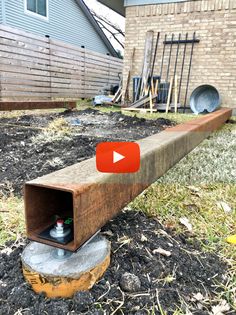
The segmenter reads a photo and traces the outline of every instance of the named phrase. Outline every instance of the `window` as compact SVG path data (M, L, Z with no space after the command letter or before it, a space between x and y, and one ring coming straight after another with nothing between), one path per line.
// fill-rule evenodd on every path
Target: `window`
M48 19L48 0L25 0L25 10L27 14L33 15L37 16L41 18Z

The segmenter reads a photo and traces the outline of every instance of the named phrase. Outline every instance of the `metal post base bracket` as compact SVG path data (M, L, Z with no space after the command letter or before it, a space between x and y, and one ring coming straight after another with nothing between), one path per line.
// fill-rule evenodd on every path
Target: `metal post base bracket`
M110 263L110 242L100 235L98 235L85 246L75 253L65 252L63 255L63 250L46 245L33 242L26 247L22 254L22 258L23 273L25 278L31 285L33 290L38 293L44 292L48 298L69 298L79 291L85 291L91 289L96 282L101 278L108 267Z
M97 171L95 158L90 159L29 182L25 186L25 205L27 232L28 237L32 240L72 251L76 251L81 246L93 235L131 201L145 189L154 182L211 134L211 132L219 128L232 116L232 109L223 108L215 112L171 128L137 142L140 146L141 154L141 166L139 172L130 174L104 174ZM50 240L40 238L40 233L52 225L57 217L62 218L68 217L73 219L73 239L67 244L59 244Z

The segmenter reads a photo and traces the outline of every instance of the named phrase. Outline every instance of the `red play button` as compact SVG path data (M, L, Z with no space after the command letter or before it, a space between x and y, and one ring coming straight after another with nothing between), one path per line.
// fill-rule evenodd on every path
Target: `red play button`
M97 145L96 152L96 160L97 170L104 173L134 173L139 171L140 165L140 149L138 144L131 142L104 142Z

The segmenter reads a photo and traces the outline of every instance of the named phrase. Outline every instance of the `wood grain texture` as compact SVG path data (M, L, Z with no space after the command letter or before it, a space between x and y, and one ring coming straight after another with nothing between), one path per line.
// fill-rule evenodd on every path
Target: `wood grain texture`
M0 80L0 101L27 101L70 100L74 100L83 97L92 97L100 93L103 89L108 89L113 85L117 85L120 79L118 75L122 73L123 60L105 55L55 40L38 36L1 25L0 28L0 69L1 73Z

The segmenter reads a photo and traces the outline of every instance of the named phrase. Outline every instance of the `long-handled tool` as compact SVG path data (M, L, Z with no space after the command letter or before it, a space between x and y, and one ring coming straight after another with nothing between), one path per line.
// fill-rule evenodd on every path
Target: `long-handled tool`
M173 75L175 78L177 69L178 62L179 52L181 37L181 33L180 33L178 38L178 42L176 52L176 56L174 70L174 75Z
M169 56L168 64L167 68L166 81L167 82L168 82L170 69L172 54L172 50L174 38L174 34L172 34L170 47Z
M159 44L160 32L158 32L157 35L156 43L155 48L153 60L151 71L150 75L151 81L151 83L153 79L153 75L156 61L158 46Z
M154 69L156 61L158 45L159 44L160 32L158 32L155 46L154 54L152 64L151 70L149 69L146 81L145 82L143 88L143 92L142 96L146 95L150 92L149 91L151 88L152 90L153 95L154 93L154 88L152 89L152 88L154 84L153 81L153 77ZM149 80L149 76L150 78L150 83Z
M134 101L135 103L139 98L140 100L141 92L141 88L143 84L143 79L146 66L146 58L148 53L150 38L151 37L153 36L153 31L148 31L146 34L145 44L144 51L144 57L143 61L142 68L139 80L137 85L135 94Z
M178 111L178 78L176 74L174 78L175 82L174 86L175 96L174 101L175 113L179 112Z
M148 93L150 88L151 91L150 96L150 107L152 102L152 107L153 107L152 94L153 96L155 92L154 89L153 75L156 61L157 55L158 46L159 44L160 32L158 32L157 35L155 48L154 53L152 66L150 74L150 82L148 86ZM148 82L147 83L148 85Z
M164 62L165 56L166 42L167 38L167 34L165 34L165 37L163 45L162 62L161 60L160 78L161 81L162 75Z
M168 91L168 87L167 89L168 84L167 84L169 79L169 75L171 62L172 55L172 51L174 36L174 34L172 34L170 46L169 55L168 63L167 68L166 78L165 83L163 87L162 103L164 103L166 91Z
M174 78L172 77L171 76L169 90L168 95L166 107L166 113L167 113L169 112L171 99L173 86Z
M131 78L131 73L132 75L134 61L135 51L135 47L133 47L131 55L131 61L130 68L128 72L127 79L124 91L124 102L129 101L130 101L129 96L129 86Z
M188 33L186 33L185 39L185 43L183 53L182 64L180 78L179 87L178 100L178 104L180 101L180 97L182 84L183 76L185 61L186 53L187 45L188 37Z
M150 73L151 66L152 60L153 47L153 43L154 31L151 30L147 32L146 37L144 55L144 60L143 65L142 78L140 88L141 86L139 93L139 98L143 96L144 96L146 86L147 86L148 81Z
M165 55L166 46L167 34L165 34L164 42L163 43L163 47L162 58L161 62L160 75L160 92L161 90L160 99L163 104L163 96L164 90L163 92L164 87L163 85L161 89L162 81L162 76L164 63Z
M150 101L150 112L152 115L153 111L153 101L152 94L151 90L149 95Z
M188 95L189 83L191 71L192 61L193 55L194 43L195 45L196 31L195 33L194 31L192 44L190 56L189 67L188 72L187 83L185 96L184 107L184 114L186 110L187 97Z

